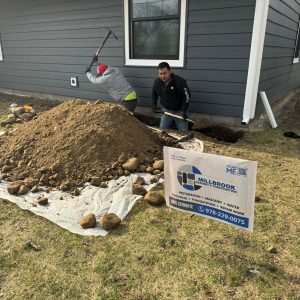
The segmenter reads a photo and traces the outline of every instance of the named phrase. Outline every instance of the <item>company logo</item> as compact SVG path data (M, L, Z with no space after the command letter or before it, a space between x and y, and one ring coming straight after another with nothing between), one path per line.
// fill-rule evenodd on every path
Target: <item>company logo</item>
M177 177L179 182L182 187L190 191L192 191L199 190L201 187L198 180L201 174L201 173L199 169L193 166L189 166L185 165L187 166L181 166L177 172Z
M177 178L181 186L187 190L191 191L195 191L200 189L201 187L206 186L227 191L234 193L237 193L237 188L235 184L224 182L218 180L205 177L203 175L199 169L197 167L188 165L184 165L179 168L177 172Z

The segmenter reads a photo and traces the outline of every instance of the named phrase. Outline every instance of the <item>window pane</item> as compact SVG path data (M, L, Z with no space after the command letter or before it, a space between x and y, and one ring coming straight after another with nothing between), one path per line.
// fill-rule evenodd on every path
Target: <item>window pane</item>
M140 58L163 59L171 58L174 59L179 59L179 20L172 19L174 20L147 21L133 22L133 32L134 36L133 43L133 58Z
M133 18L142 17L155 17L171 15L178 15L178 1L180 0L132 0L132 16Z

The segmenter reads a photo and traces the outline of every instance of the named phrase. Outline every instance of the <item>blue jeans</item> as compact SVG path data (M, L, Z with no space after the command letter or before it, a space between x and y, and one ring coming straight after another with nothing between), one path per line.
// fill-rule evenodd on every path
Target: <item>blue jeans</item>
M188 124L186 121L171 117L163 114L160 121L160 128L163 129L170 129L174 126L172 125L176 125L176 128L181 131L188 131ZM163 108L162 112L169 112L176 115L181 116L183 116L183 112L181 111L172 111L164 109Z

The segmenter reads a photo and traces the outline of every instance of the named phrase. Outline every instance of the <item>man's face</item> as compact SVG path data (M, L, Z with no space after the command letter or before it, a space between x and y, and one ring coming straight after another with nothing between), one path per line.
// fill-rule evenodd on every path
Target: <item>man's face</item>
M169 70L166 68L161 68L163 69L158 69L159 74L159 78L164 82L169 82L171 77L171 70Z

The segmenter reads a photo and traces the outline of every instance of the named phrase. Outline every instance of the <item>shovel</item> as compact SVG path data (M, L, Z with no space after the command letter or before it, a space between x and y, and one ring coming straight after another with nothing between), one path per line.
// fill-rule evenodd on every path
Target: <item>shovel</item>
M180 120L187 121L189 123L194 124L194 121L190 119L186 119L181 116L177 115L178 114L173 114L169 112L162 112L164 115L172 117Z

